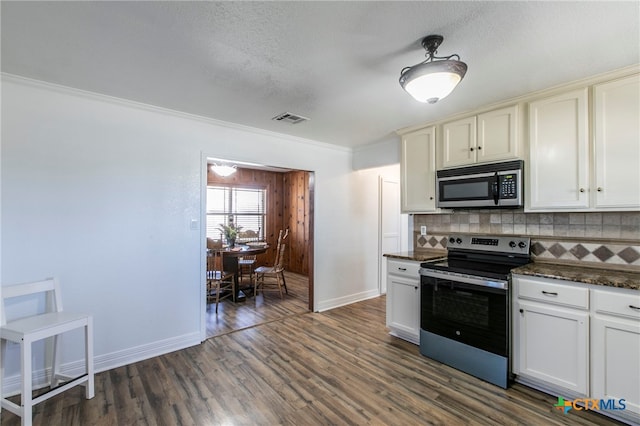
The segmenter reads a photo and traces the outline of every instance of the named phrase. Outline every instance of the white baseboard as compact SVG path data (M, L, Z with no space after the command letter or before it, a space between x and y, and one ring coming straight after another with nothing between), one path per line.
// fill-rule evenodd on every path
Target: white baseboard
M318 312L321 312L350 304L361 301L373 298L380 296L379 290L375 289L342 297L336 298L321 302L318 305Z
M200 344L200 332L195 332L126 349L94 357L94 367L95 373L105 371L182 349ZM21 378L19 373L2 379L2 394L4 397L19 394L21 386ZM84 359L61 364L61 374L73 377L86 373ZM37 389L48 385L48 378L50 375L50 368L35 371L33 374L33 388Z

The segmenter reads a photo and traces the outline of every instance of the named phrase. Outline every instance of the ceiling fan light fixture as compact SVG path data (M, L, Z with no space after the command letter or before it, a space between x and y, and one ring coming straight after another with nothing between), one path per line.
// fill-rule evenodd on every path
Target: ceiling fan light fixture
M235 165L229 166L231 165L219 164L215 163L211 165L211 170L218 175L222 177L227 177L231 175L237 171L237 166Z
M446 57L436 57L435 54L439 45L443 41L443 36L433 35L423 38L422 45L427 52L427 59L421 63L403 69L399 80L401 87L415 99L420 102L433 104L447 96L452 92L465 75L467 70L467 65L463 62L451 58L455 57L459 59L457 54Z

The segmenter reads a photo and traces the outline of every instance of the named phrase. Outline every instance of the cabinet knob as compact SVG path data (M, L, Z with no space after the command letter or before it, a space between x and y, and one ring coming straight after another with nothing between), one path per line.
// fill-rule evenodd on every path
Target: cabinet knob
M584 194L585 190L584 188L580 188L579 190L582 194L583 192Z
M597 190L598 192L602 192L603 190L603 188L602 187L598 187Z
M471 146L470 151L474 151L474 148L472 147Z
M524 313L524 310L523 309L519 309L519 310L520 313Z
M418 290L418 286L414 286L414 289L417 290Z
M428 198L431 200L433 200L435 198L431 196L431 197Z
M480 146L478 146L477 149L480 150L483 148Z

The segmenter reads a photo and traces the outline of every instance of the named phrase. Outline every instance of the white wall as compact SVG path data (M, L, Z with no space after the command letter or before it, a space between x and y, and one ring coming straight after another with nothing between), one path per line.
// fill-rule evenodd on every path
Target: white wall
M377 232L361 203L371 190L352 169L352 152L333 146L227 124L11 76L2 75L1 205L2 286L53 276L60 278L65 309L86 311L94 314L96 369L103 370L200 342L202 293L201 262L203 257L202 230L190 230L191 219L201 219L202 157L206 155L315 172L315 309L322 310L377 294L376 260L367 254L369 236ZM9 353L9 375L18 370L14 353Z
M400 161L400 136L395 135L389 135L387 140L373 144L360 147L354 149L352 166L354 170L359 170L371 168L383 168L387 166L399 165Z

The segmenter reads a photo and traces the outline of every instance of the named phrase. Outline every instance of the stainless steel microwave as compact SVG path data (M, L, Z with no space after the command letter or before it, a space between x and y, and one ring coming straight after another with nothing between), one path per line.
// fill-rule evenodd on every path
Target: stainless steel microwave
M523 193L523 168L524 164L522 160L516 160L507 162L483 164L452 169L438 170L436 174L436 206L440 208L515 208L522 207L524 202Z

